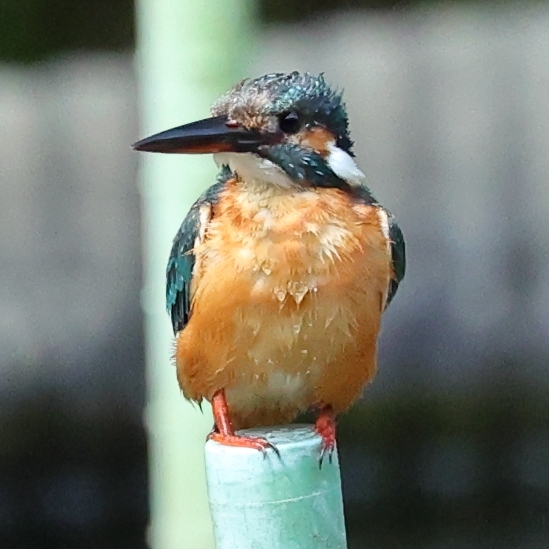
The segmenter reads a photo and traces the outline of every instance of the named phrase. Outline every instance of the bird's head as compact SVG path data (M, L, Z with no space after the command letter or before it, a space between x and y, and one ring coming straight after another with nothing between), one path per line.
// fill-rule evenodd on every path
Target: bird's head
M348 127L347 113L340 93L331 89L326 83L322 75L314 76L306 73L270 74L251 80L242 81L216 101L211 110L213 117L165 131L142 140L134 145L135 150L168 153L213 153L218 164L227 165L242 181L258 181L283 187L325 186L330 187L361 186L365 178L354 161Z

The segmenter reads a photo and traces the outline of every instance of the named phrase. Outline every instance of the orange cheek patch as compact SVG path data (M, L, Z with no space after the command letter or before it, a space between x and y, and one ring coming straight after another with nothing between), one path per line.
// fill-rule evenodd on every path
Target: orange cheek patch
M324 157L328 155L328 144L335 142L335 136L325 128L317 127L303 132L302 143L311 148Z

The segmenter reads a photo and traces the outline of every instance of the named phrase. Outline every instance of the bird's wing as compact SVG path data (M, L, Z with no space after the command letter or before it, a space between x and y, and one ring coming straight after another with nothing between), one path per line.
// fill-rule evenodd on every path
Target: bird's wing
M196 257L193 252L197 241L201 240L204 236L212 216L212 208L219 198L220 193L226 182L232 175L228 168L223 168L216 183L204 192L192 206L174 240L166 271L167 282L166 287L166 306L171 318L174 334L182 330L188 322L192 311L192 303L191 286Z
M399 284L404 277L406 268L406 263L405 242L403 234L400 228L391 214L388 214L389 232L393 275L390 281L388 295L385 307L387 307L395 295L397 291Z
M390 242L392 275L389 285L385 309L389 304L396 294L398 287L405 275L406 265L405 240L402 232L393 215L379 204L369 190L364 184L351 189L353 196L364 203L379 208L384 211L387 216L389 239Z

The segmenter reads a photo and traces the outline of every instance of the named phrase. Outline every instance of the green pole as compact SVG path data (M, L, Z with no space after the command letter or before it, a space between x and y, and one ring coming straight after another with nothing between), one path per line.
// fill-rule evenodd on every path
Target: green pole
M267 438L280 451L280 458L270 449L264 457L260 451L222 445L210 440L205 449L209 497L217 549L346 549L346 542L339 465L336 450L331 464L327 459L319 469L319 458L321 439L311 426L293 425L292 426L258 429L249 429L241 432Z
M144 275L142 302L145 315L147 398L145 419L149 437L150 505L151 521L147 539L152 549L211 549L213 545L212 529L208 511L203 452L204 440L213 423L209 409L202 414L184 400L178 388L171 356L173 345L171 329L164 307L165 268L172 240L187 211L202 189L214 182L216 170L211 157L182 157L167 155L141 155L140 188L142 194ZM138 72L141 104L141 127L139 137L208 116L211 102L243 76L250 49L251 0L136 0L137 36L136 68Z

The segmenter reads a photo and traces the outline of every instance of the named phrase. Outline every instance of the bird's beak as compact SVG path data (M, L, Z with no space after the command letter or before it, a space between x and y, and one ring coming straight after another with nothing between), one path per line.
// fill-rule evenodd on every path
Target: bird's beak
M153 135L135 143L132 147L138 151L169 153L198 154L226 152L254 152L261 146L272 142L274 136L254 130L249 130L233 123L229 123L226 116L222 115L194 122Z

